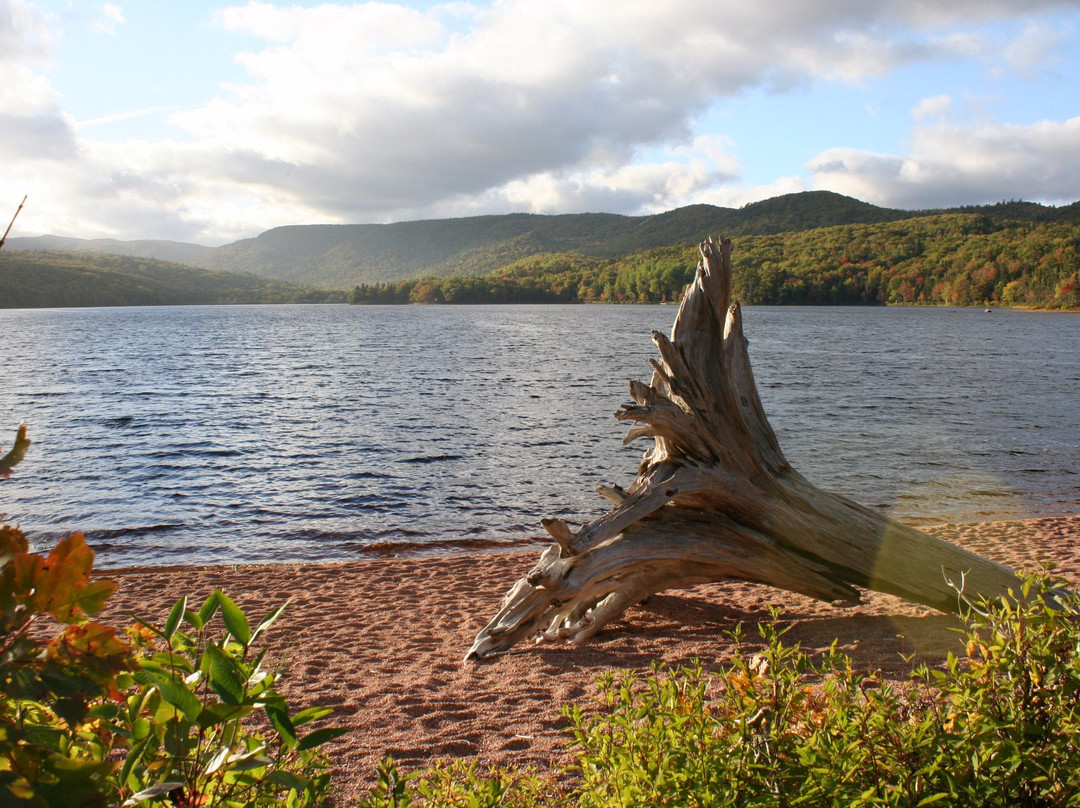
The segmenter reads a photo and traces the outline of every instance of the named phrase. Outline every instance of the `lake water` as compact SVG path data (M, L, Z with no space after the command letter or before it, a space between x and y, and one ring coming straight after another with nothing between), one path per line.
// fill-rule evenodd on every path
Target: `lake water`
M611 416L627 398L628 379L649 379L650 329L671 330L674 306L532 306L420 307L268 306L39 310L0 310L5 368L0 391L0 443L9 448L18 421L26 421L34 445L11 479L0 482L0 509L42 549L72 530L82 530L98 552L98 567L346 559L376 552L453 551L504 546L540 535L544 515L584 522L608 509L594 491L597 484L630 483L646 442L621 447L624 428ZM1080 489L1080 315L972 309L748 307L744 313L751 358L764 405L789 461L813 482L914 524L1077 512Z

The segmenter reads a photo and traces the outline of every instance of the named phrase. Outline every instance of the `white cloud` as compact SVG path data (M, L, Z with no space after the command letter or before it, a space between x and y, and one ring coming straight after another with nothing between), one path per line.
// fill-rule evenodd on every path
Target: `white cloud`
M45 17L19 0L0 0L0 76L0 160L6 169L0 175L11 176L18 161L63 160L75 152L73 119L57 106L55 92L39 68L47 63L49 43L54 39Z
M1045 121L1026 126L997 124L972 127L937 125L915 129L911 149L904 155L892 155L838 148L825 151L810 162L815 187L832 190L885 206L904 208L925 208L996 202L1005 199L1020 198L1054 204L1076 201L1080 180L1080 116L1061 122Z
M681 204L708 204L723 207L738 208L751 203L782 195L801 192L807 190L805 181L799 176L784 176L766 184L748 185L737 183L712 187L698 192L685 199Z
M47 25L45 16L32 6L21 0L0 0L0 63L13 63L25 60L39 64L46 59L52 36Z
M354 5L281 6L257 0L223 9L213 17L220 30L259 39L263 46L235 55L247 74L200 107L174 113L175 140L108 145L91 139L93 119L79 130L59 105L40 64L49 44L48 21L19 0L0 0L0 19L16 19L14 28L0 27L0 154L8 159L0 193L33 185L41 230L126 237L155 236L217 242L250 235L274 225L312 221L376 221L481 212L602 210L637 213L697 202L740 205L770 193L803 189L797 176L754 187L742 181L737 145L720 136L700 138L695 121L718 100L761 86L777 91L820 82L859 82L909 64L988 56L998 44L974 23L1021 17L1068 4L1035 0L933 0L718 1L666 0L502 0L486 7L454 2L421 10L376 1ZM1068 147L1033 129L950 130L948 97L929 97L911 112L917 125L909 155L897 157L836 148L820 154L812 167L816 182L866 199L919 200L976 188L977 155L999 148L1017 154L1012 176L1045 198L1063 186L1051 169ZM1063 34L1034 25L1003 59L1028 70L1038 65L1035 45ZM126 21L119 5L104 4L98 19L116 31ZM990 170L983 186L1005 181ZM950 149L968 149L962 161Z
M952 98L946 94L940 94L923 100L911 111L912 117L916 122L921 123L930 120L944 120L952 110Z
M116 36L118 28L126 23L124 12L121 7L110 3L106 3L101 5L99 9L100 15L89 22L90 30L110 36Z
M252 80L197 111L176 115L175 121L206 142L242 145L220 169L244 184L259 176L278 189L307 199L317 191L326 214L361 221L477 195L486 206L499 199L537 209L578 209L603 204L609 209L642 210L679 201L674 187L696 192L699 177L715 183L730 180L733 171L658 165L623 168L640 148L692 141L691 120L716 99L764 83L857 78L927 54L907 37L884 36L879 22L895 17L862 4L781 4L723 4L671 0L660 14L649 0L583 3L566 0L510 0L474 13L472 27L460 34L445 28L438 10L426 13L385 5L280 9L261 1L225 10L217 18L225 28L261 36L274 46L240 56Z
M1060 62L1059 48L1073 37L1074 32L1066 28L1054 28L1038 24L1029 24L1019 38L1007 45L1004 52L1005 59L1010 68L1021 75L1028 78L1034 77L1041 68L1052 67Z

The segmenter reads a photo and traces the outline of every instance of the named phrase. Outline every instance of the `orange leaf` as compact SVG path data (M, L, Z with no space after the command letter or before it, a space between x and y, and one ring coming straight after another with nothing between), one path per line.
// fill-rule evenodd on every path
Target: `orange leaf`
M49 658L63 665L75 664L98 681L107 680L132 664L129 645L116 634L116 628L95 622L89 622L83 625L68 626L62 634L49 643L48 650Z
M98 582L88 586L87 582L92 569L94 553L85 542L81 533L74 533L58 543L44 561L36 577L34 594L29 603L30 608L38 612L47 612L62 622L73 623L82 619L82 611L86 605L95 611L100 610L106 599L116 587L108 582Z
M28 552L28 542L21 530L13 526L0 524L0 566L6 564L15 554Z
M21 424L18 429L15 443L11 450L5 455L0 458L0 478L6 478L10 475L10 471L23 459L31 442L26 436L26 426Z

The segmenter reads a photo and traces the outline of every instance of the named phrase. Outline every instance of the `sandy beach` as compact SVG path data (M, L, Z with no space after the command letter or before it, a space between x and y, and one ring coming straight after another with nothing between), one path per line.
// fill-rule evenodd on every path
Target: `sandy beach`
M504 593L539 557L538 549L439 558L379 558L328 564L142 569L101 573L120 585L103 618L124 626L131 611L160 624L174 601L185 594L198 602L220 587L255 620L286 599L291 604L267 637L272 665L284 671L283 690L297 706L331 705L338 722L355 730L329 747L337 765L335 791L344 797L361 792L373 782L377 761L391 754L407 769L421 768L440 758L466 757L488 762L557 765L567 761L562 704L589 699L599 674L618 667L647 671L656 659L673 667L699 659L708 669L720 666L731 655L732 643L725 632L742 622L751 638L770 605L777 605L792 628L787 638L811 649L827 647L833 640L863 668L903 679L911 667L902 654L933 663L959 648L954 618L883 595L867 593L862 606L842 608L760 585L726 582L664 593L635 608L583 647L528 645L489 662L464 664L461 660L477 632L495 612ZM1017 569L1034 569L1047 562L1065 579L1080 582L1080 515L1030 520L939 526L926 531Z

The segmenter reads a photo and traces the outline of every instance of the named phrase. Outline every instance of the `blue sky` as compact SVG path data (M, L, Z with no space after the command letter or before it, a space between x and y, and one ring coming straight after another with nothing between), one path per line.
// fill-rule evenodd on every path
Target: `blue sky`
M826 188L884 206L917 209L1022 198L1056 205L1080 200L1080 3L1043 0L757 0L500 0L496 2L272 3L0 0L0 215L30 194L15 235L50 233L82 237L163 238L216 245L284 224L378 222L523 211L542 213L597 211L643 214L701 202L734 207L783 193Z

